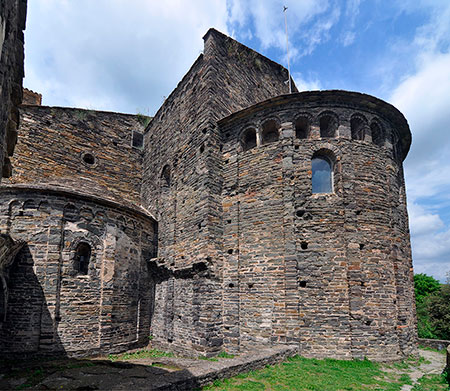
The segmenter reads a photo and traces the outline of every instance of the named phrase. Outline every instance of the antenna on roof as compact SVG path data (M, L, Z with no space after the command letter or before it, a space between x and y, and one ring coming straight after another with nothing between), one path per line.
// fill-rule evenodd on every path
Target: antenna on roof
M283 8L285 23L286 42L287 52L288 72L288 79L286 82L289 86L289 93L292 93L290 70L289 47L287 23L286 12L288 8L289 7L283 6Z

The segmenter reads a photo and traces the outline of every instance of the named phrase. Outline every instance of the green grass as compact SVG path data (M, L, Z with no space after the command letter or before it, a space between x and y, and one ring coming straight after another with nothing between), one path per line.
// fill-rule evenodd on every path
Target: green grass
M423 376L413 388L412 391L449 391L450 387L449 383L447 382L444 374L438 375L427 375Z
M230 359L235 357L235 355L227 353L228 352L223 351L221 352L217 355L217 357L222 358L226 358Z
M202 356L198 356L198 359L201 360L209 361L213 361L215 362L220 360L216 357L210 357Z
M109 355L108 358L109 360L114 361L120 360L123 361L137 359L153 358L164 357L174 357L174 353L166 352L156 349L151 349L149 350L140 350L136 352L132 353L125 353L117 355Z
M375 363L367 360L357 361L359 360L347 361L328 359L321 360L313 359L308 359L297 356L275 366L269 366L262 370L254 371L239 375L233 378L215 382L210 386L204 388L204 390L227 391L239 390L243 391L264 390L321 391L357 391L361 390L386 391L400 391L403 384L412 384L410 377L406 374L384 373L382 364ZM408 359L404 365L408 368ZM411 359L410 363L415 365Z

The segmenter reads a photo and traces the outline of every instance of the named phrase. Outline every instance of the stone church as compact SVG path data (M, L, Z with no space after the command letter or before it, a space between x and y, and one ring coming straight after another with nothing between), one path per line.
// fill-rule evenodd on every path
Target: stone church
M135 115L70 108L42 106L40 94L26 90L20 112L19 138L11 161L13 169L0 185L1 272L0 307L0 351L6 355L58 354L76 356L117 352L148 345L184 354L212 356L223 350L234 353L270 344L296 344L303 356L384 360L401 358L416 350L416 327L410 244L402 163L408 152L412 138L406 119L394 106L369 95L344 91L287 92L287 69L211 28L204 37L204 50L153 118Z

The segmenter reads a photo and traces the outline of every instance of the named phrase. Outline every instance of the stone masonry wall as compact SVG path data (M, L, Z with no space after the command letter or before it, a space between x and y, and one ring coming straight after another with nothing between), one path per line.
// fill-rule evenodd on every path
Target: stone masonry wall
M154 289L147 268L147 261L155 251L155 221L141 212L90 197L73 196L44 188L32 190L14 187L3 187L0 192L0 231L9 234L15 239L24 239L27 245L22 249L10 271L8 284L10 289L6 322L0 335L1 354L52 354L83 355L122 351L147 344L149 340L151 311L153 307ZM76 251L81 242L87 244L92 248L87 274L81 273L77 267Z
M220 123L224 139L223 154L224 167L223 206L224 237L223 304L224 345L227 350L235 352L259 344L299 342L301 355L316 357L369 358L378 360L397 359L415 351L416 339L411 259L401 156L408 152L398 141L404 137L406 121L384 103L360 94L329 91L280 97L231 116ZM334 165L334 191L329 194L311 194L311 158L319 151L330 157ZM279 140L263 145L261 130L268 119L278 123ZM336 119L336 135L330 138L320 137L320 118L326 114ZM242 138L248 128L257 130L258 145L246 151L242 147ZM351 119L356 117L363 119L365 134L362 139L353 139ZM301 139L296 136L295 125L300 116L309 120L308 136ZM382 139L372 140L371 128L375 123L382 132Z
M13 153L17 138L17 129L19 122L19 116L18 107L22 100L22 82L24 75L24 37L23 30L25 29L27 4L26 0L2 0L0 3L0 169L1 177L8 177L11 173L11 166L9 158Z
M33 91L26 88L24 88L23 91L23 96L22 105L41 105L42 103L42 94Z
M193 350L206 354L221 350L221 316L222 304L220 275L221 271L222 230L221 211L221 140L216 121L232 112L287 91L286 83L287 72L284 68L218 32L212 29L205 35L205 50L173 92L166 100L146 130L142 194L143 204L157 217L159 224L158 258L164 266L173 271L190 269L196 265L205 265L208 270L205 276L186 280L169 280L157 286L158 306L155 310L154 327L173 330L170 336L155 335L155 343L167 344L167 348Z
M142 132L143 126L138 116L133 115L77 109L40 106L22 106L20 136L13 161L14 167L13 175L4 183L13 184L47 184L76 190L83 193L93 194L108 199L140 205L140 190L142 175L142 148L136 148L132 146L133 131Z

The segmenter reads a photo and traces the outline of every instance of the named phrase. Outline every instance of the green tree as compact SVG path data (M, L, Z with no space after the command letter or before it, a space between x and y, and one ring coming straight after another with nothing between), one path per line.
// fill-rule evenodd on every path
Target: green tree
M429 303L432 296L441 289L441 284L435 278L422 273L414 275L414 279L416 302L418 336L421 338L440 339L436 333L436 329L432 320L429 310Z
M416 300L422 300L426 297L439 290L441 286L440 282L432 277L422 273L414 275L414 281Z
M429 315L431 324L435 334L439 339L450 340L450 284L443 284L439 292L430 296L427 305Z

